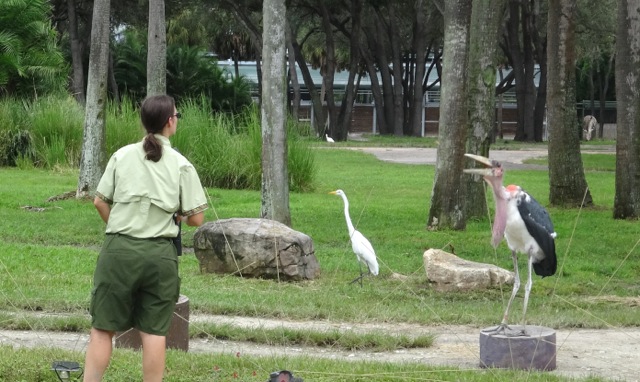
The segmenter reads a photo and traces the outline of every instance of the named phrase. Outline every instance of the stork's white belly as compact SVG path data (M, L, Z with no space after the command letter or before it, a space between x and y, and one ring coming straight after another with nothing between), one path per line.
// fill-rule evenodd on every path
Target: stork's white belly
M513 200L509 202L508 207L507 220L505 232L505 238L510 249L519 253L523 253L534 257L534 262L543 258L544 258L544 254L536 241L529 233L514 201Z

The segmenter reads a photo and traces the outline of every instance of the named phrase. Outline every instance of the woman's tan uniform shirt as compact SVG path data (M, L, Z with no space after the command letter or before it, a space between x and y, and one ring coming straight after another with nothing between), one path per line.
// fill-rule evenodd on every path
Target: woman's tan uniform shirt
M177 237L179 227L174 223L173 216L175 212L186 217L208 209L205 194L195 168L187 159L171 147L169 139L156 133L155 138L163 145L162 158L157 162L145 159L146 154L142 142L124 146L112 155L96 190L96 196L112 205L105 233L118 233L139 238L166 237Z

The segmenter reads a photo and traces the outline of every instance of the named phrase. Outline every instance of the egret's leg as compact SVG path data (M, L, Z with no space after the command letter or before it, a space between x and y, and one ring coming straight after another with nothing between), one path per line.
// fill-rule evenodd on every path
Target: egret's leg
M511 305L519 289L520 285L520 280L518 266L517 257L517 253L514 251L512 251L512 258L513 260L515 277L514 282L512 293L509 300L500 325L496 327L485 330L485 332L490 332L496 334L503 332L507 329L509 329L508 324L508 318Z
M363 286L362 280L364 276L363 272L362 271L362 264L359 262L358 261L360 273L359 277L356 278L349 283L352 284L358 281L361 287Z
M532 271L533 257L529 255L528 264L528 280L525 286L525 290L523 310L523 321L522 319L523 327L523 334L526 334L526 314L529 297L530 292L532 288Z

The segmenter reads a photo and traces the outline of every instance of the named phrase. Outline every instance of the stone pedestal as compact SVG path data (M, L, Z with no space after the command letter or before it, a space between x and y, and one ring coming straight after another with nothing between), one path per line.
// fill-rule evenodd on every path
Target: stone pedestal
M526 335L515 335L523 330L523 326L513 325L506 333L494 334L486 332L492 328L485 328L480 334L480 367L487 368L491 367L513 369L534 370L548 371L556 369L556 334L553 329L539 326L526 326Z
M179 350L188 351L189 345L189 301L186 296L180 295L175 308L171 322L169 331L166 338L166 347ZM142 349L142 344L140 334L137 329L132 328L124 332L117 332L115 336L115 346L121 348L131 348L137 350Z

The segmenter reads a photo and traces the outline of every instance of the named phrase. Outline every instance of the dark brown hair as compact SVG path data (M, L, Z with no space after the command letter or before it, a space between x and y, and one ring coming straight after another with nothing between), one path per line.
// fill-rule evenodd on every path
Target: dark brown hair
M148 97L143 101L140 112L141 121L147 133L144 139L143 145L146 155L146 159L158 162L162 156L162 144L156 139L154 135L162 132L170 117L174 115L175 101L171 96L165 95L157 95Z

